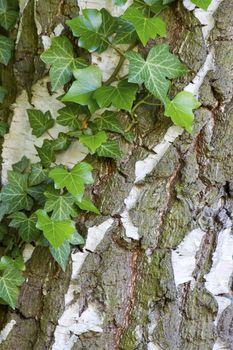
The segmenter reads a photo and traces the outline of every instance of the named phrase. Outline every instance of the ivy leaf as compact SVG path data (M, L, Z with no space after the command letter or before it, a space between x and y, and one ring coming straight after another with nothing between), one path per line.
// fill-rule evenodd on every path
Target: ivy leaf
M27 109L27 112L29 120L30 125L32 129L32 134L36 136L37 137L39 137L44 134L44 132L54 126L54 121L50 112L51 111L48 111L44 113L42 111L34 109Z
M79 163L73 167L71 171L66 170L64 167L57 167L51 170L49 174L49 177L54 180L55 186L57 189L61 189L65 187L67 188L68 192L75 196L79 196L82 197L84 192L84 185L87 184L92 184L93 180L91 172L92 170L92 166L87 163L83 162Z
M15 308L19 292L19 288L18 287L22 285L24 281L24 277L22 276L22 272L14 268L10 267L3 271L2 275L0 275L0 298L1 298L9 305L14 309Z
M25 156L23 156L21 160L18 162L14 164L13 165L12 167L14 171L22 173L29 168L30 164L30 160Z
M134 101L136 97L136 93L139 87L135 84L128 83L126 80L122 80L117 86L103 86L96 90L93 95L97 102L100 107L103 108L108 107L112 104L116 108L125 110L130 111L132 107Z
M110 111L106 111L101 115L102 116L94 121L98 129L101 130L112 131L110 132L118 133L122 135L124 135L124 130L121 125L116 116L116 113Z
M119 18L118 26L116 30L116 34L113 40L113 44L115 45L122 44L130 44L137 41L138 37L134 26L130 23L127 21L126 21L121 18Z
M56 221L70 219L71 216L74 217L76 216L76 212L74 208L75 197L69 194L62 195L55 193L50 193L46 192L45 195L47 198L47 200L45 204L45 210L48 212L53 212L51 218Z
M8 268L14 268L20 271L24 271L25 269L25 265L22 256L20 256L15 259L12 258L8 256L2 256L0 262L0 270L4 270Z
M8 1L6 0L1 0L0 3L0 23L3 28L7 30L11 29L14 25L16 21L18 16L18 12L13 10L8 7Z
M8 171L8 184L3 187L1 193L1 200L3 204L7 206L7 212L10 213L23 209L25 210L29 210L32 208L33 202L31 198L29 197L27 193L28 185L27 186L28 175L19 173L14 171Z
M78 43L79 47L85 48L90 52L96 51L101 52L105 51L108 46L107 38L113 34L116 28L117 24L117 20L113 17L104 9L100 11L93 9L83 9L83 16L79 16L73 19L66 22L71 29L73 33L73 35L80 38Z
M111 140L103 144L98 148L97 153L98 156L103 157L110 158L118 160L122 157L121 151L120 151L118 143L114 140Z
M78 103L82 105L88 105L90 110L92 110L92 103L93 105L92 96L94 91L101 86L102 81L102 77L100 69L96 66L92 65L88 67L83 69L78 69L73 72L76 79L67 93L62 99L62 101L73 102Z
M85 197L81 200L83 201L77 201L75 202L78 207L82 210L86 211L90 211L96 213L96 214L100 214L99 210L96 207L88 198Z
M125 4L127 1L128 0L113 0L113 4L117 6L121 6Z
M76 231L73 236L69 241L72 245L80 245L85 243L85 241L83 237Z
M157 45L151 49L146 60L143 59L142 56L135 52L127 52L125 55L130 62L129 69L129 82L136 83L144 83L146 87L152 94L158 98L165 104L166 102L166 96L169 88L170 82L166 78L172 79L180 76L187 72L187 70L183 64L179 60L176 56L170 53L168 45L164 44L159 44L161 45Z
M74 58L73 48L71 43L68 38L64 36L54 37L52 40L52 44L50 48L44 52L41 56L42 61L47 64L52 66L50 70L50 76L52 84L52 89L54 91L61 87L69 81L72 77L72 70L76 68L82 68L86 66L86 63L80 59Z
M4 100L6 95L7 95L7 90L2 86L0 86L0 103L3 103Z
M42 231L46 239L47 239L54 249L56 249L63 244L66 239L70 239L73 233L76 231L74 223L71 220L55 221L50 218L45 211L44 211L40 209L36 212L38 218L36 227Z
M44 193L47 191L51 190L51 186L53 190L53 187L49 184L50 185L46 184L43 183L36 186L29 187L27 191L29 195L35 199L38 203L39 205L43 206L45 202L45 197Z
M126 11L122 17L124 19L128 21L133 24L140 39L144 46L145 46L150 38L153 39L158 35L162 37L166 37L166 25L164 21L160 18L156 16L152 18L148 18L144 15L142 11L139 10L133 6L130 6Z
M70 145L70 141L67 135L67 134L61 132L60 134L59 132L58 138L54 140L52 140L52 147L54 151L62 151L66 150L69 146Z
M79 139L80 143L87 147L91 152L93 155L97 149L104 143L107 141L107 134L103 131L101 131L94 135L81 135Z
M58 110L58 113L59 115L56 120L57 123L64 126L68 126L71 130L81 129L81 122L78 118L78 116L83 114L87 114L87 112L86 108L80 105L78 105L74 103L69 103L63 108Z
M50 252L53 257L57 262L65 273L66 267L69 259L71 248L70 250L70 245L68 241L65 241L61 246L56 249L52 248L54 247L49 247Z
M23 240L27 242L31 242L37 239L39 235L39 232L36 227L37 218L34 212L30 217L27 217L25 213L21 212L17 212L10 215L9 218L12 219L9 225L10 227L17 228L19 233Z
M194 97L192 93L184 91L183 91L179 93L178 93L172 101L168 100L165 109L165 116L170 117L175 125L178 125L183 127L190 133L192 133L192 128L194 116L192 109L197 109L201 105L198 100Z
M193 3L204 10L207 10L212 0L191 0L192 4Z
M14 47L14 43L13 40L2 35L0 35L0 63L2 63L5 65L7 65L8 64L11 57L11 51L12 51Z
M55 160L56 159L54 149L51 140L44 140L43 143L42 147L35 146L36 149L39 157L43 166L45 167L49 167Z
M35 186L47 180L48 176L48 172L45 168L44 170L42 166L40 163L34 163L36 164L32 164L31 171L29 175L29 186Z

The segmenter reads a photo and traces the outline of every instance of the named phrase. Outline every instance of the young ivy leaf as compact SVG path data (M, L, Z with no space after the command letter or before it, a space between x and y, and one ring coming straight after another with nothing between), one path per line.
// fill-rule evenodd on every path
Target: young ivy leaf
M12 51L14 47L14 43L13 40L2 35L0 35L0 63L7 65L8 64L11 57L11 51Z
M79 68L84 68L87 64L82 60L74 57L73 48L71 43L68 38L64 36L59 36L61 37L56 37L52 39L52 44L50 48L44 52L41 56L42 61L47 64L52 66L50 70L50 76L52 84L52 89L54 91L61 87L69 81L72 77L72 70Z
M79 47L84 48L90 52L98 51L100 53L106 50L108 46L108 37L113 34L117 26L117 19L113 17L104 9L100 11L95 9L83 9L83 16L79 16L73 19L66 22L71 29L73 33L73 35L80 38L78 43Z
M193 3L204 10L207 10L212 0L191 0L192 4Z
M67 93L62 99L62 101L67 102L73 102L78 103L84 106L87 105L91 111L98 109L97 105L92 96L94 91L101 86L102 81L102 77L100 69L96 66L92 65L88 67L83 69L78 69L73 72L76 79Z
M11 29L14 25L16 21L18 16L18 12L13 8L10 8L7 0L1 0L0 3L0 24L3 28L7 30Z
M54 119L52 119L52 115L51 115L50 111L48 111L44 113L42 111L34 109L27 109L27 112L29 120L30 125L32 129L32 134L36 136L37 137L39 137L44 134L44 132L54 126Z
M17 269L12 267L7 267L0 275L0 298L1 298L9 305L14 309L15 308L19 292L19 288L18 287L22 285L24 281L24 277L22 276L22 272Z
M168 98L165 108L165 116L170 117L175 125L178 125L183 127L190 133L192 133L193 120L194 118L193 109L195 109L199 108L201 104L199 102L193 95L192 93L184 91L180 92L180 94L179 92L171 102Z
M61 195L58 193L53 193L45 192L45 196L47 197L47 200L45 204L45 210L48 212L53 212L51 218L54 220L66 220L76 216L76 212L74 208L75 197L69 194Z
M92 167L89 163L81 162L79 163L73 167L71 171L66 170L64 167L57 167L51 170L49 174L49 177L54 180L55 186L58 189L67 188L68 192L75 196L80 196L81 199L84 193L84 185L87 184L91 184L93 183L93 179L91 171L92 171Z
M97 102L101 109L102 108L108 107L112 104L116 108L125 110L130 111L132 107L134 101L136 97L136 93L138 89L138 85L129 83L126 80L122 80L124 81L119 82L117 86L103 86L96 90L93 95Z
M133 24L138 35L140 39L144 46L146 45L149 39L154 39L158 34L162 37L166 37L166 24L161 18L157 17L148 18L139 10L133 6L132 6L127 9L122 18L128 21Z
M155 96L161 100L166 105L166 96L170 85L170 81L166 78L172 79L181 76L187 72L187 70L177 57L169 52L169 48L167 44L160 44L152 48L149 53L146 60L139 54L132 51L125 54L130 63L129 68L129 82L136 83L144 83L146 88Z
M104 143L107 141L107 134L103 131L101 131L93 135L81 135L79 139L79 142L88 148L93 155L99 147Z
M100 118L94 120L95 125L97 126L98 130L104 130L124 135L124 130L121 125L117 117L116 113L109 111L105 111L101 116Z
M119 145L115 140L111 140L101 145L97 150L97 154L99 157L103 157L110 158L117 160L121 159L122 155L120 149L119 150Z
M83 201L77 201L75 202L78 207L82 210L86 211L90 211L96 213L96 214L100 214L99 210L96 207L88 198L85 197L81 200Z
M46 239L47 239L54 249L58 249L64 242L66 239L70 239L71 238L73 233L76 231L74 223L70 220L57 221L53 220L48 216L46 212L40 209L36 211L37 217L38 218L36 227L42 231Z
M37 218L35 213L34 213L29 217L26 216L25 213L21 212L15 212L8 217L12 219L9 225L10 227L17 228L19 233L21 237L25 242L29 242L29 243L37 239L40 233L37 229L36 226Z

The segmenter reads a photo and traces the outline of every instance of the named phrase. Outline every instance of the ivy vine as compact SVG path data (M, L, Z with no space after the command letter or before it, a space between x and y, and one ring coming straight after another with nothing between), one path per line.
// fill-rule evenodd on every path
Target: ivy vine
M58 99L65 105L58 112L55 120L50 111L44 112L33 108L26 110L33 136L39 137L44 136L42 147L35 146L39 159L38 163L32 163L25 156L9 170L7 184L2 187L0 198L0 217L3 221L0 225L0 248L3 253L0 262L0 302L9 304L13 309L16 305L20 285L24 282L23 272L25 268L22 255L25 243L46 246L61 267L65 271L72 245L84 245L84 238L77 232L76 223L80 214L84 211L100 214L98 209L86 195L87 186L93 184L92 166L85 161L79 162L71 168L56 164L57 153L67 150L74 140L85 146L91 155L119 160L121 156L118 138L123 137L128 143L134 140L133 129L137 121L137 109L142 103L163 107L165 117L170 117L174 124L182 126L191 134L194 116L193 111L201 105L190 92L180 91L172 100L169 96L169 90L173 79L183 76L187 73L187 68L175 55L170 52L167 44L156 43L156 37L166 38L166 24L160 14L174 0L135 0L120 18L114 17L105 9L84 9L81 15L65 22L75 38L76 46L65 36L56 37L52 39L51 47L41 54L41 60L51 68L49 72L53 91L64 88L66 92ZM82 57L76 57L77 47L81 48L89 54L94 52L102 53L110 47L119 55L119 60L109 80L103 80L101 69L96 65L88 63L86 52ZM17 1L0 0L0 24L6 32L15 25L18 14L18 6ZM0 63L5 65L9 62L14 45L9 36L0 35ZM143 55L134 49L139 45L146 46L149 40L155 40L154 46ZM67 132L60 132L57 138L53 137L49 130L56 124L65 127ZM118 115L123 110L128 116L128 126L124 129ZM204 9L208 8L211 0L193 0L193 3ZM120 73L126 59L129 63L129 72L123 78ZM123 6L127 0L112 0L115 6ZM0 99L2 102L6 91L0 86Z

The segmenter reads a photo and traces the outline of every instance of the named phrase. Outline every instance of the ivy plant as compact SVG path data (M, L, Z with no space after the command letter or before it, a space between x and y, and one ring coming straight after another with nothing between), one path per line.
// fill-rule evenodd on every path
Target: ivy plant
M33 163L25 156L8 171L7 183L2 187L0 195L0 214L2 221L0 225L0 248L3 256L0 261L0 302L9 304L13 309L16 305L19 288L24 281L23 272L25 268L22 258L22 250L27 242L35 246L41 245L48 248L52 256L65 272L72 246L83 245L85 241L84 236L77 231L79 216L86 212L99 215L99 210L88 196L88 188L94 184L93 168L86 160L79 162L71 167L56 164L57 153L66 151L72 143L77 141L85 147L87 152L94 157L109 158L113 161L121 159L120 138L132 143L134 137L133 131L137 120L137 109L142 104L160 107L164 112L164 116L171 118L174 124L182 126L188 133L192 132L194 116L193 111L201 105L190 92L181 91L174 95L170 89L174 79L184 76L188 71L186 66L171 51L166 42L166 25L161 12L174 0L136 0L120 17L114 17L105 9L84 9L81 15L66 22L67 30L72 31L75 41L63 35L52 39L51 47L41 54L41 60L48 66L53 92L63 87L65 92L59 99L64 105L54 116L50 110L27 109L27 113L33 136L40 139L40 146L34 146L38 156L38 163ZM101 53L111 47L120 58L109 80L104 80L101 69L86 58L94 52ZM17 1L0 0L0 24L6 30L11 29L17 20ZM0 63L5 65L9 62L13 48L13 41L6 36L0 35ZM208 8L210 0L192 0L196 5L204 9ZM129 70L126 76L122 77L118 74L127 59L129 64ZM53 130L55 125L62 126L63 130L55 138ZM128 127L123 127L120 116L123 112L127 117ZM127 0L112 0L115 6L124 6ZM7 125L0 123L0 137L7 131ZM5 89L0 87L0 101L4 99ZM135 51L136 45L144 50ZM127 46L123 51L121 43ZM78 56L77 52L84 53Z

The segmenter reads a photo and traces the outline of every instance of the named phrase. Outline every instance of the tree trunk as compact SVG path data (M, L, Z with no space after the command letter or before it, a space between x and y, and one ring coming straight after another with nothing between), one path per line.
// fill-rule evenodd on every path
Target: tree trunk
M208 11L194 10L187 0L175 2L165 13L168 26L168 40L173 50L190 69L190 74L176 84L176 88L193 91L204 105L195 113L194 131L191 137L179 127L172 126L159 109L141 108L138 113L139 125L135 131L137 135L135 142L130 145L122 141L123 157L119 162L91 159L95 169L95 184L91 191L103 215L97 218L88 214L78 222L79 231L88 237L83 251L73 251L68 269L64 274L53 260L47 248L36 248L27 264L26 281L22 288L16 311L1 306L0 313L0 349L5 350L82 350L137 350L208 350L233 349L232 263L233 239L231 234L233 201L233 90L232 81L233 43L233 0L213 0ZM51 104L44 108L57 110L56 93L51 97L46 70L39 57L50 37L59 33L65 20L78 14L79 9L76 0L29 0L20 2L21 15L17 36L17 44L14 58L3 74L3 82L10 92L1 112L2 117L12 118L14 125L25 128L25 109L30 105ZM16 140L15 152L8 149L10 135L6 135L3 147L3 179L10 164L32 149L25 149L19 153L19 131L10 129ZM101 1L101 7L111 1ZM85 2L80 1L79 6L85 6ZM11 107L15 103L13 113Z

